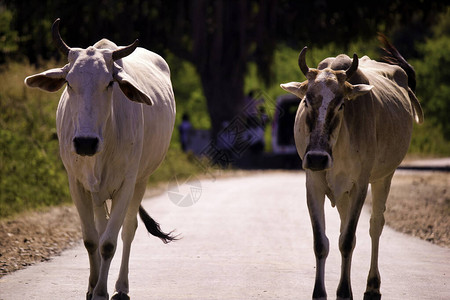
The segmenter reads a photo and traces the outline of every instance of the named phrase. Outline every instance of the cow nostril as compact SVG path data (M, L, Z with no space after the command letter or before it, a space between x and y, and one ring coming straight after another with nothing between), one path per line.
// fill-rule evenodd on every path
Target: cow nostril
M97 152L98 148L99 140L98 138L84 137L77 137L73 139L73 141L76 153L83 156L88 155L86 156L91 156L95 154Z
M306 160L306 168L311 170L314 171L321 171L326 169L330 167L330 158L328 154L324 153L308 153L305 158Z

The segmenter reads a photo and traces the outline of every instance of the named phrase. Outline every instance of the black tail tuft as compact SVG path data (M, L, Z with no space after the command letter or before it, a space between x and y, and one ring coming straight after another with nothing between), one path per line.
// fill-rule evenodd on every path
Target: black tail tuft
M146 212L142 206L140 206L139 209L139 215L142 220L144 223L146 228L150 234L159 238L166 244L172 241L175 241L179 239L178 236L174 236L172 235L173 231L172 231L167 234L162 231L161 232L160 226L155 220L151 218L149 214Z
M414 68L408 63L398 51L389 41L385 35L381 33L378 33L378 37L379 41L383 44L384 48L381 48L385 51L386 55L381 58L388 63L393 65L397 65L401 67L407 74L408 78L408 85L414 93L416 88L416 77Z

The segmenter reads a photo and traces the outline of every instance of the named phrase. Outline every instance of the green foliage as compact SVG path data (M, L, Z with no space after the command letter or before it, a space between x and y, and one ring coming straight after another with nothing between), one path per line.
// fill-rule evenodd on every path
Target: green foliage
M68 187L65 172L58 156L58 145L55 129L55 113L59 94L45 94L25 89L23 82L24 74L31 74L38 71L25 65L11 64L1 69L0 78L0 135L0 217L4 217L24 210L33 209L43 206L53 205L68 201Z
M4 6L0 5L0 63L4 62L7 54L12 53L18 50L18 34L16 30L11 29L11 25L13 17L13 12L5 8Z
M424 44L417 45L418 49L423 56L423 58L411 61L416 70L417 76L417 94L421 102L425 115L425 121L430 123L437 128L441 128L444 136L445 140L450 141L450 124L448 115L450 111L450 55L450 7L446 12L442 14L440 21L434 28L434 35L426 40Z
M168 52L165 58L169 65L171 70L171 78L173 85L177 106L177 113L176 122L177 124L181 123L182 114L186 113L191 116L190 120L194 128L201 129L206 129L210 128L210 120L206 105L206 100L203 93L200 77L197 73L194 65L186 60L183 60Z
M274 56L273 71L273 75L270 81L272 83L267 87L261 79L262 77L258 75L258 70L255 63L249 63L248 70L245 80L245 90L246 94L251 91L256 91L263 92L266 101L274 101L277 97L285 92L278 86L281 83L304 80L304 77L298 67L297 60L299 51L295 50L284 45L279 45L275 51Z
M12 131L0 129L0 147L2 150L0 154L0 188L1 192L0 199L0 217L4 217L23 210L34 209L39 207L59 204L68 199L67 182L66 177L61 167L61 163L53 156L46 153L46 148L33 142L30 138Z
M409 150L409 154L413 154L415 156L450 156L450 141L446 140L443 135L441 127L430 122L429 123L426 118L424 124L418 125L416 124L414 125L413 134Z
M252 90L263 91L264 96L269 98L271 102L277 97L285 93L279 86L279 84L294 81L304 81L305 77L298 67L298 55L302 49L293 49L283 43L277 46L274 54L273 71L273 76L271 79L271 84L268 86L261 81L257 73L258 69L254 63L249 63L249 70L245 80L245 90L247 93ZM349 44L348 50L334 43L330 43L323 46L304 45L308 47L306 58L307 63L310 68L316 68L320 61L331 56L336 56L343 53L351 57L353 53L357 53L361 57L366 55L376 60L380 55L377 51L378 41L374 39L370 41L357 40Z

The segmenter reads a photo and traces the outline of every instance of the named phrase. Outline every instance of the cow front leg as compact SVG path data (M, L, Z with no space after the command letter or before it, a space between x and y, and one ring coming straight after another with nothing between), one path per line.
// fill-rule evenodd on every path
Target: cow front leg
M386 201L389 193L393 172L392 174L379 181L375 182L371 184L372 196L372 210L370 222L370 234L372 242L371 264L367 281L367 287L364 296L364 300L377 300L381 299L380 287L381 283L381 279L378 266L379 241L385 221L384 217L384 213L386 206Z
M339 247L341 254L341 275L337 290L337 300L349 300L353 299L351 284L351 268L352 256L356 243L356 229L362 208L367 192L367 185L362 185L364 186L361 190L354 186L352 190L336 202L341 220L341 231L339 239Z
M116 250L118 234L123 223L133 191L135 185L129 182L124 182L121 188L112 199L112 206L109 220L107 223L106 228L100 238L99 246L101 261L99 279L93 293L93 300L108 300L109 298L107 291L107 280L111 262Z
M90 269L88 288L86 299L91 300L93 292L98 280L100 264L100 256L98 250L99 236L95 224L92 201L91 194L83 188L83 187L74 177L69 177L69 186L72 199L77 209L80 219L82 233L84 245L88 253Z
M329 241L325 232L325 222L324 207L325 193L319 188L307 180L307 202L313 231L314 243L314 251L316 259L316 271L314 288L313 293L313 299L318 300L323 300L327 299L327 295L326 291L324 278L325 274L325 264L329 251Z

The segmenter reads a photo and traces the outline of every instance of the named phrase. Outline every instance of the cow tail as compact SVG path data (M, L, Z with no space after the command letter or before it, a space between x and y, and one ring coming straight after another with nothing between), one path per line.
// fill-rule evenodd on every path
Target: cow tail
M398 51L389 41L385 35L381 33L378 33L378 37L379 41L383 44L384 48L381 49L385 50L386 56L382 57L383 60L390 64L397 65L401 67L406 73L408 77L408 85L415 94L416 86L416 76L414 68L408 63Z
M424 118L423 111L419 102L419 101L412 90L409 87L408 90L408 94L412 104L414 113L414 117L415 121L419 124L421 124L424 122Z
M169 232L170 233L165 233L160 229L160 225L152 218L150 216L144 209L142 206L139 206L139 215L149 233L156 237L160 238L163 242L164 243L166 244L172 241L178 240L178 236L173 236L173 231Z
M416 83L416 76L414 68L408 63L398 51L389 41L385 35L379 32L378 37L384 48L382 48L387 55L381 58L389 64L397 65L401 67L406 73L408 77L408 93L410 100L412 104L414 114L414 118L417 123L422 124L424 120L423 111L419 102L415 95Z

